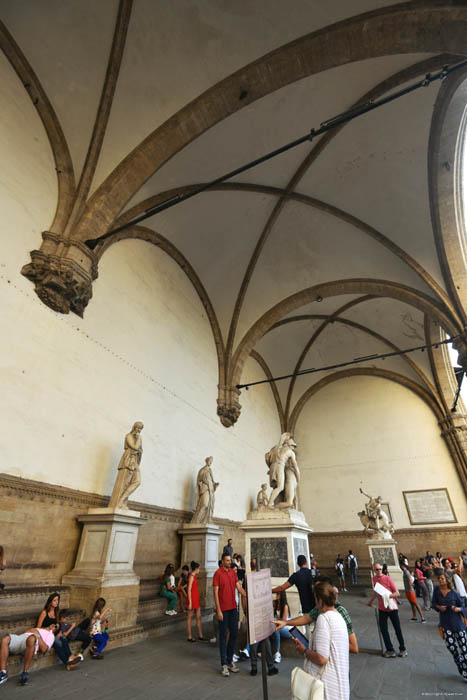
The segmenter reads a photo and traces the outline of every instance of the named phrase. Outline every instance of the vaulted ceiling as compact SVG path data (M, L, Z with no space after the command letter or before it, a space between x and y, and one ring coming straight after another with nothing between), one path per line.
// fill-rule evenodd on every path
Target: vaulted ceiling
M39 105L60 172L57 214L50 230L84 241L98 237L159 201L216 177L294 139L366 98L388 94L467 54L467 3L418 2L396 3L379 0L295 0L293 4L271 1L173 0L169 3L150 0L20 0L0 3L5 27L1 34L2 47L24 82L27 75L46 98ZM461 311L450 298L437 251L430 212L427 159L432 116L439 89L439 82L380 108L154 217L95 248L99 258L110 243L127 236L154 241L187 268L209 314L220 359L221 383L241 383L242 353L252 353L264 370L275 376L425 343L428 321L452 333L462 327ZM396 378L440 403L428 353L371 361L357 367ZM333 370L277 382L276 398L284 427L309 389Z

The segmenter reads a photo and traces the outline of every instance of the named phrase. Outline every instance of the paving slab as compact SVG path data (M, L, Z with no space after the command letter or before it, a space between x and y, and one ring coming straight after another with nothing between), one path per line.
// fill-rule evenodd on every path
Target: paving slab
M21 688L16 677L0 687L0 700L37 700L40 696L50 700L153 700L159 697L168 700L214 700L220 697L224 700L255 700L262 697L262 682L260 672L255 678L249 675L249 661L239 664L241 671L226 678L221 677L218 648L214 645L186 643L184 635L174 633L164 637L153 638L135 645L108 651L103 660L93 660L88 657L75 671L68 672L60 665L31 672L29 685ZM363 605L364 599L361 594L350 593L341 595L341 600L351 614L360 647L375 653L361 653L350 657L351 700L407 700L437 698L467 698L467 684L463 682L437 630L438 616L432 610L426 613L428 624L410 623L411 612L407 602L400 608L400 619L408 653L406 658L385 659L380 654L379 639L374 611ZM295 665L301 665L302 659L297 658L284 658L279 666L280 674L268 679L269 700L283 700L290 697L290 673ZM397 650L395 635L390 625L389 629Z

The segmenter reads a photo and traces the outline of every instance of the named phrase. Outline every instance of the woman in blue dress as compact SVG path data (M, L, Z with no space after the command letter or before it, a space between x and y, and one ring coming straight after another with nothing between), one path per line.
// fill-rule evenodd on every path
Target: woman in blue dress
M446 645L453 657L459 672L465 682L467 682L467 632L464 620L466 611L457 592L452 589L452 585L444 573L438 576L439 587L435 588L432 600L432 608L438 610L440 614L439 624L443 631L443 634Z

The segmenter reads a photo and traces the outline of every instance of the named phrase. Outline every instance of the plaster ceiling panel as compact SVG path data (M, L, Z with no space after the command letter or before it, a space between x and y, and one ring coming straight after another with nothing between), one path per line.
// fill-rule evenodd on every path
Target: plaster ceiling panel
M78 177L84 161L93 128L105 75L118 9L118 0L66 0L16 0L1 3L2 20L25 55L39 79L56 113L65 134L72 157L75 173Z
M128 203L127 208L140 201L155 194L180 186L212 180L277 148L307 134L312 127L316 127L324 120L346 109L378 82L419 60L420 56L398 55L353 63L312 76L289 85L245 107L213 127L183 149L157 171ZM308 141L301 145L232 179L232 182L256 183L274 187L285 187L313 146Z
M367 278L389 280L405 284L428 293L429 289L422 279L401 260L376 241L354 227L341 220L309 207L290 201L286 206L279 222L275 227L264 248L250 283L238 329L238 339L266 311L284 298L301 290L320 283L349 278Z
M262 338L254 348L264 359L267 363L271 372L274 377L292 373L302 351L309 339L319 326L321 322L316 320L308 320L283 325L273 329ZM290 380L283 380L277 383L277 388L284 405Z
M274 200L270 196L247 193L210 192L193 199L147 220L145 224L165 237L183 253L198 274L212 302L225 337L228 329L233 308L244 274L258 237L258 232L272 209Z
M340 131L319 156L300 184L298 189L346 210L378 229L416 259L439 283L443 284L435 246L430 217L427 175L427 156L430 121L439 86L432 85L397 100L351 122Z
M330 365L338 364L371 354L380 354L388 351L387 346L380 341L357 329L342 324L336 323L326 329L309 351L302 365L303 369L324 367ZM408 377L417 383L422 384L418 375L402 357L396 357L383 360L370 360L351 366L355 368L376 368L393 371ZM293 392L293 405L308 388L327 375L346 370L346 367L328 370L298 377Z
M315 314L330 315L336 312L345 305L351 302L361 299L365 295L358 294L353 295L343 295L336 297L329 297L324 299L320 302L314 301L313 303L300 307L300 309L294 311L286 316L286 318L295 317L298 315Z
M227 0L210 0L200 3L196 0L173 0L169 3L156 3L152 0L140 0L134 3L127 44L112 112L96 179L100 182L122 158L165 120L207 89L240 68L291 41L342 19L394 4L391 0L355 0L351 3L340 0L330 0L324 4L319 0L295 0L292 11L288 4L261 0L254 3L243 1L234 3Z
M385 337L401 349L407 349L425 344L424 321L424 314L417 309L397 300L385 298L377 298L354 307L343 313L342 317L366 326L375 332ZM426 352L417 352L410 356L430 378L431 370L428 356Z

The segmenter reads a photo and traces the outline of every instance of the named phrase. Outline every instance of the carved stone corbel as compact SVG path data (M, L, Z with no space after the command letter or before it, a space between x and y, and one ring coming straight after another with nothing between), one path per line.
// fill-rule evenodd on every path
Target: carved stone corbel
M224 385L219 385L219 395L217 401L217 414L220 418L222 424L226 427L231 427L235 424L239 417L241 412L241 406L237 398L240 396L240 390L235 387Z
M83 242L65 238L57 234L45 231L42 235L43 241L41 249L31 251L31 263L24 265L20 272L35 284L35 290L40 299L53 310L62 313L68 313L72 311L82 318L85 309L92 296L92 281L98 277L96 255Z

